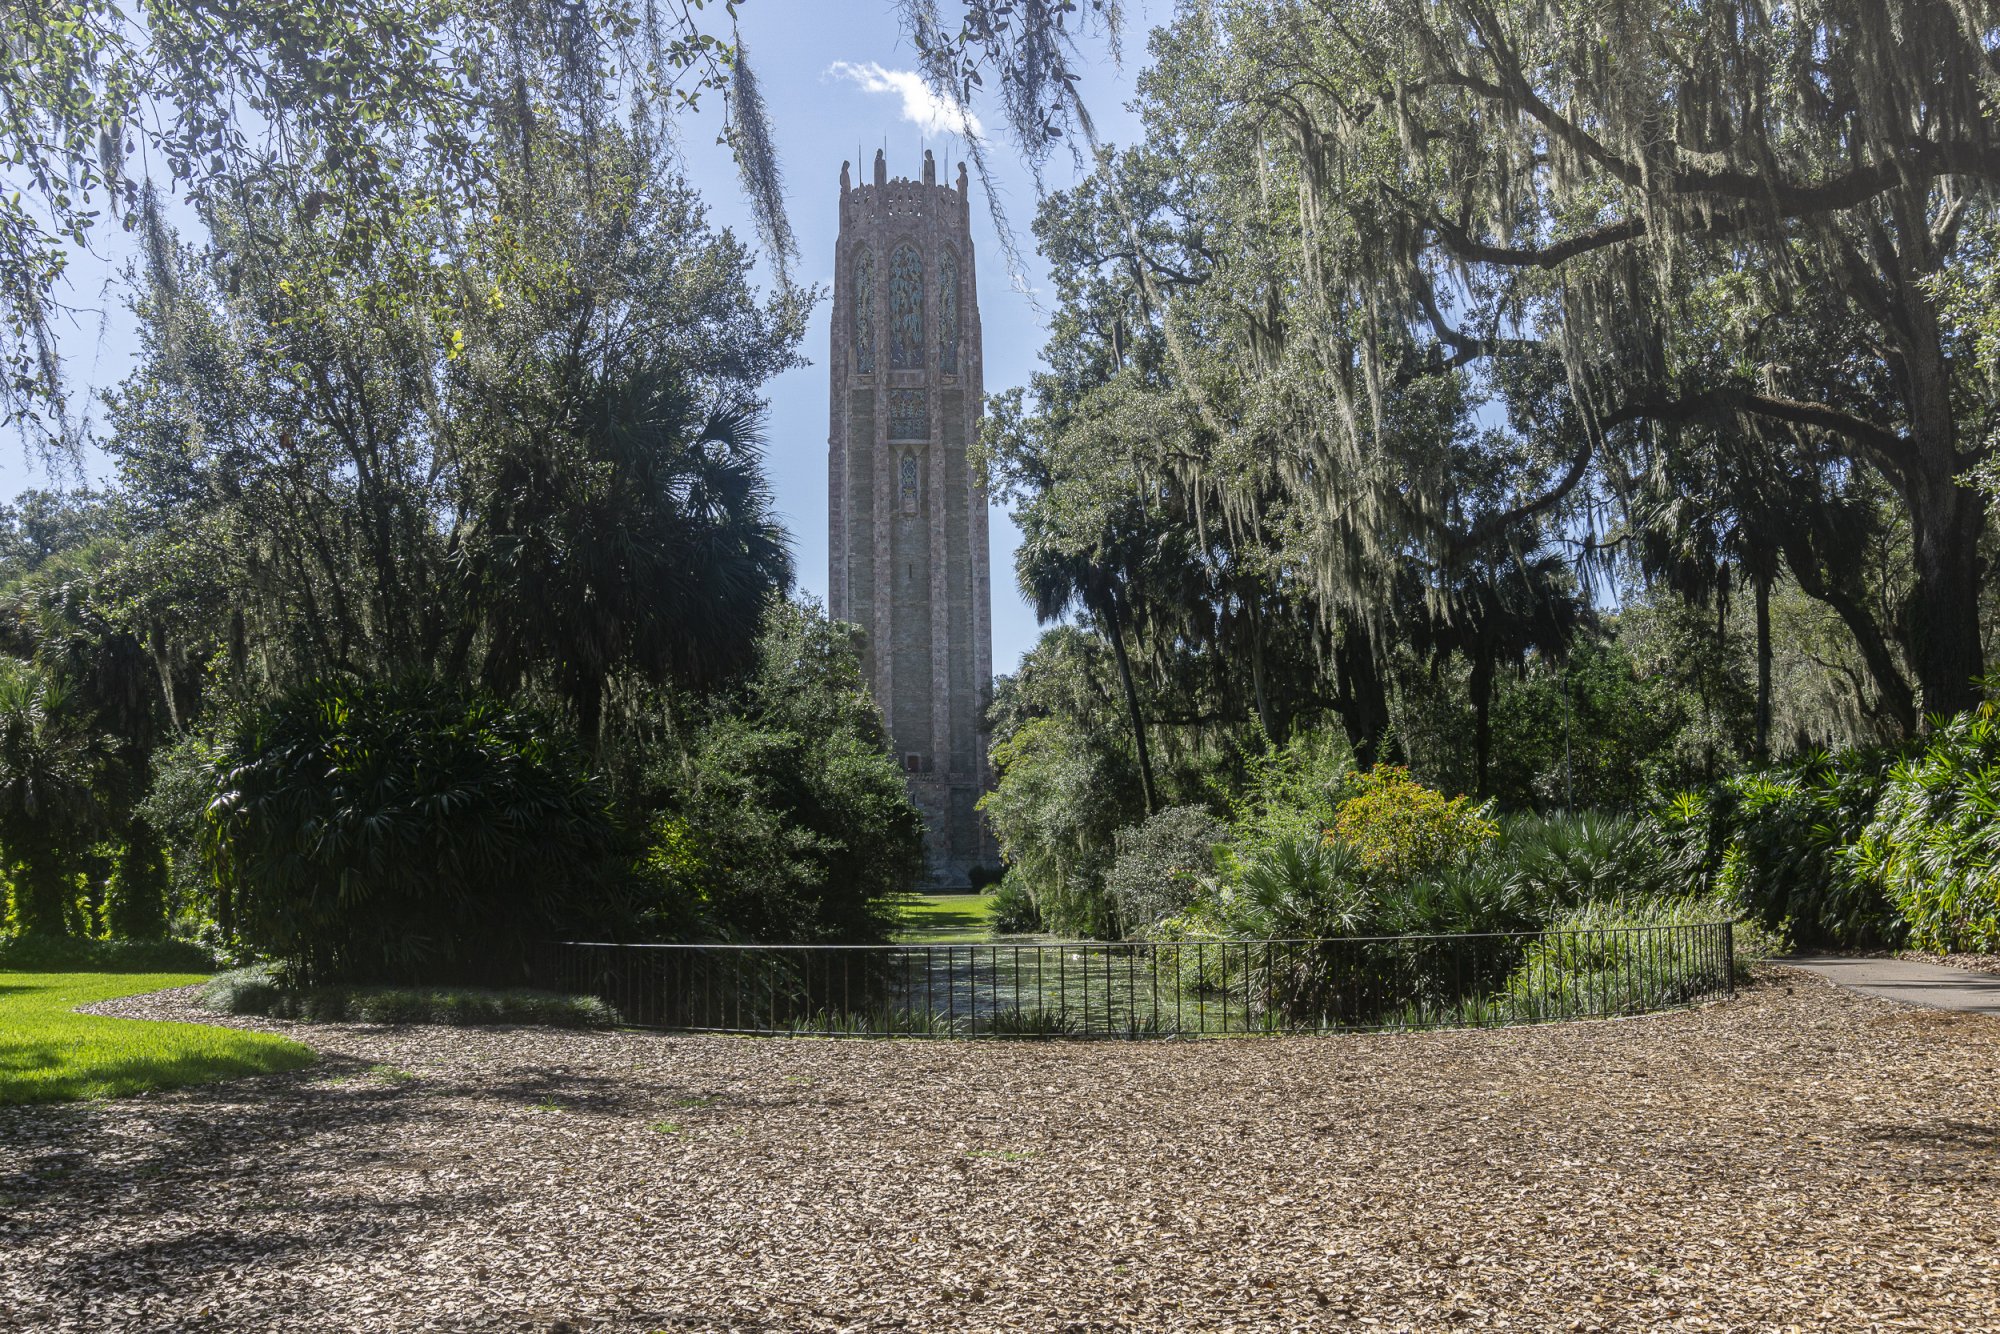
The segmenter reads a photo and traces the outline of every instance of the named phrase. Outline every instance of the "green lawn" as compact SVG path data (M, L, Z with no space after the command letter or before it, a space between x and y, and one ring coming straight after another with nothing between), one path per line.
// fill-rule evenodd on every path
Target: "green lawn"
M0 1105L115 1097L147 1090L299 1068L314 1062L314 1052L301 1044L274 1036L211 1026L86 1016L72 1011L78 1005L202 981L202 975L179 973L33 973L0 971Z
M970 893L913 896L902 903L901 921L894 937L897 943L916 944L978 943L992 939L993 898L989 895Z

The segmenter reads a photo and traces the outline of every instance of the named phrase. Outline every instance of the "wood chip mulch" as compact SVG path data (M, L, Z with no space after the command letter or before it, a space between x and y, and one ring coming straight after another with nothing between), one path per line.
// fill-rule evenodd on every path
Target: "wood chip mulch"
M1985 973L2000 974L2000 954L1990 953L1955 953L1941 954L1916 951L1902 951L1896 957L1922 962L1956 967Z
M1493 1032L1161 1043L1009 1043L756 1040L494 1029L251 1026L294 1032L326 1053L316 1069L105 1104L0 1109L0 1328L45 1330L1001 1330L1218 1329L1817 1330L2000 1329L2000 1018L1903 1008L1775 969L1733 1000L1663 1017ZM127 1014L196 1018L183 994L107 1006Z

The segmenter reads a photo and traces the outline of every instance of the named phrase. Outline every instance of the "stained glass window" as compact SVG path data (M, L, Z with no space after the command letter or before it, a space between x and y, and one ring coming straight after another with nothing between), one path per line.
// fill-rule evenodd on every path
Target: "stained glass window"
M924 317L924 276L922 263L915 246L905 243L896 248L892 255L889 293L891 348L891 369L921 369L925 366Z
M917 512L918 506L919 471L916 457L907 455L901 460L900 471L900 504L904 513L913 514Z
M920 388L897 388L889 390L889 439L895 441L922 441L930 438L930 426L927 391Z
M958 314L959 276L957 256L950 249L946 249L940 262L939 283L940 312L939 316L940 340L939 369L946 374L957 374L958 370L960 336Z
M875 293L872 254L866 247L859 247L854 256L853 340L856 372L873 373L875 369L874 316Z

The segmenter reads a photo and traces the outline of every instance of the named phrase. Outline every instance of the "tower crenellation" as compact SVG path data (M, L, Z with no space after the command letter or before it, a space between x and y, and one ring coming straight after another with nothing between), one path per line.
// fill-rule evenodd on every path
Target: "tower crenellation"
M990 781L983 728L992 674L986 497L968 457L983 406L981 347L966 171L960 163L956 188L936 184L936 159L926 151L919 180L889 177L886 152L876 152L870 185L854 186L843 162L831 334L829 467L830 611L865 630L867 672L927 828L928 881L935 886L962 886L970 869L998 859L974 805Z

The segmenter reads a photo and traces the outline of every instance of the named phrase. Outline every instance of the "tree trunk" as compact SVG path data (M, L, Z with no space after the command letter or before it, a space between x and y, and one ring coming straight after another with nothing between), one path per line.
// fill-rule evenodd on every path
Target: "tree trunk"
M1269 701L1263 650L1262 618L1253 601L1250 615L1251 627L1251 649L1254 702L1261 726L1267 740L1275 744L1284 741L1279 735Z
M1915 694L1896 663L1887 636L1863 602L1861 595L1853 587L1828 580L1819 555L1808 541L1796 544L1787 543L1785 559L1804 594L1832 608L1852 635L1886 711L1905 737L1915 733L1918 719Z
M1984 670L1977 608L1982 563L1977 549L1984 524L1984 504L1980 495L1957 483L1958 461L1954 455L1943 467L1926 457L1922 476L1912 476L1910 490L1915 582L1907 641L1925 715L1949 715L1975 707L1979 697L1976 682Z
M579 731L588 755L594 760L599 753L601 742L603 699L603 682L594 679L582 683L578 690L576 702L579 721Z
M1126 649L1123 642L1121 621L1114 596L1106 602L1106 622L1119 674L1134 739L1145 810L1149 817L1157 811L1155 789L1145 726Z
M1970 461L1958 451L1958 416L1953 371L1932 279L1946 268L1950 255L1930 230L1930 189L1908 185L1891 195L1899 236L1894 247L1878 247L1890 256L1899 317L1886 328L1902 347L1901 370L1908 394L1908 453L1900 462L1900 486L1911 520L1915 583L1904 639L1926 715L1949 715L1977 705L1976 680L1984 674L1978 611L1980 560L1977 546L1985 524L1985 500L1959 481Z
M1495 679L1496 663L1490 646L1482 642L1475 649L1472 660L1469 685L1475 712L1474 746L1475 750L1475 794L1482 798L1489 796L1488 775L1491 745L1490 709Z
M1760 570L1753 575L1756 632L1757 682L1755 721L1754 757L1759 764L1767 764L1770 758L1770 734L1772 719L1772 670L1773 654L1770 615L1771 572Z
M1338 679L1336 707L1340 713L1359 767L1365 770L1374 767L1380 756L1381 743L1387 733L1388 713L1386 691L1374 659L1372 642L1360 627L1350 622L1343 622L1334 656Z

